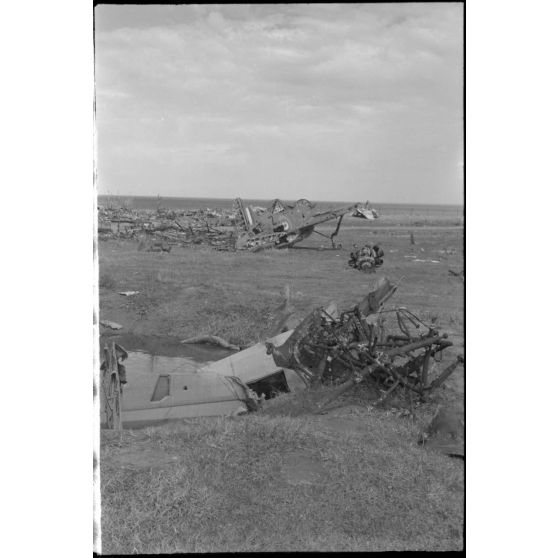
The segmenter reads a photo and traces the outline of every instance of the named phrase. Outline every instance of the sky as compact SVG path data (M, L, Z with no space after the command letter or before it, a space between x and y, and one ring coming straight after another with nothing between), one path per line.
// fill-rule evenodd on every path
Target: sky
M95 8L95 96L97 188L100 194L225 198L339 200L396 203L460 204L463 200L463 12L462 3L415 3L411 4L317 4L120 6L100 5Z

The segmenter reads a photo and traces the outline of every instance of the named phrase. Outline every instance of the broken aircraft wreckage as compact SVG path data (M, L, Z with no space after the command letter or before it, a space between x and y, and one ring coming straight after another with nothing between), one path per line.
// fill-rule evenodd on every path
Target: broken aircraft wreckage
M236 250L241 249L255 251L267 248L284 248L292 246L308 237L314 232L330 239L333 248L337 247L333 239L338 233L344 215L357 210L357 204L321 211L317 210L315 205L305 199L300 199L293 205L289 205L276 198L269 209L261 208L246 205L238 197L235 201L235 208L241 218L237 220L237 229ZM315 226L334 219L338 219L337 226L332 234L326 235L316 230Z
M275 199L268 208L251 205L238 198L234 200L232 210L216 209L169 210L161 208L154 210L144 210L124 208L99 207L98 233L100 240L119 238L140 240L139 250L170 252L172 245L188 245L207 244L218 250L241 250L256 251L268 248L288 248L315 233L328 238L335 248L334 238L338 234L342 219L346 214L369 219L378 217L377 212L362 204L354 204L332 209L318 209L315 204L303 198L292 204ZM325 234L316 230L316 226L335 219L339 220L333 233Z
M315 309L296 327L221 360L209 364L195 371L159 375L154 384L151 398L133 408L126 405L119 374L120 362L127 357L125 350L113 343L105 348L101 376L101 410L104 426L116 429L136 423L156 422L190 417L228 415L258 410L263 400L281 392L296 392L322 384L335 386L326 399L317 405L317 410L322 410L343 393L365 380L378 395L372 404L379 405L398 395L424 400L427 395L442 385L464 360L460 355L438 374L434 373L435 363L440 362L442 353L452 342L431 325L426 324L405 308L384 309L384 304L398 289L382 276L376 282L372 291L350 310L339 313L335 304Z

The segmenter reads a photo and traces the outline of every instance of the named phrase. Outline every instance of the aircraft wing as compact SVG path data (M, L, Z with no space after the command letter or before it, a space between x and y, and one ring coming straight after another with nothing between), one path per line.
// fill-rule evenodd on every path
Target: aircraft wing
M354 204L352 205L343 207L330 210L323 211L315 214L307 221L306 225L316 225L342 216L350 212L354 211L358 204Z

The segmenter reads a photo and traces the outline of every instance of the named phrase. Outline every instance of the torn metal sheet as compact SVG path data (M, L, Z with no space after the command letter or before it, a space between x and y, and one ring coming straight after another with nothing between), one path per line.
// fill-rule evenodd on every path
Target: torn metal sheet
M367 200L366 204L357 206L352 214L353 217L362 218L370 220L376 220L379 216L378 212L375 209L371 208L369 203Z
M128 389L134 389L134 385L123 386L115 365L106 366L106 358L102 365L101 404L101 424L108 428L137 427L169 420L206 416L215 416L236 415L256 410L260 404L256 394L238 378L216 373L208 372L202 374L196 371L180 372L161 374L153 380L152 384L136 390L132 399L126 397ZM116 356L111 359L109 351L109 361L116 363Z
M271 382L282 373L289 392L296 392L306 388L306 384L297 372L276 361L272 355L268 353L267 348L269 344L282 345L289 339L294 330L290 330L281 333L269 339L264 343L259 343L221 360L211 363L199 369L200 373L210 372L230 376L235 376L251 388L256 390L259 396L262 381L267 379ZM325 310L329 315L338 316L338 310L335 302L331 302ZM377 304L372 299L369 304Z
M157 378L150 399L139 405L132 407L128 406L124 396L122 418L124 426L130 426L168 420L206 416L219 416L237 414L256 409L257 399L245 384L236 378L215 373L183 372L161 375Z
M284 372L289 391L295 392L305 388L306 386L295 372L277 365L272 356L267 354L265 343L259 343L255 345L221 360L209 364L199 370L199 374L213 373L225 376L234 376L240 379L244 383L249 385L274 375L280 372ZM279 334L271 339L274 343L284 343L292 333L293 330Z

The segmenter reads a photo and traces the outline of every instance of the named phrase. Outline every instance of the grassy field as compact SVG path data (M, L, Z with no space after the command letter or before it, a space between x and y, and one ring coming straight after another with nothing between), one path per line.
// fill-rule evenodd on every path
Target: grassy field
M325 415L312 415L302 399L286 394L267 403L263 412L233 419L198 419L123 433L103 432L101 460L103 553L298 550L453 550L462 548L463 508L463 462L423 450L416 443L419 431L431 417L436 401L463 406L463 370L459 369L432 403L423 406L412 419L388 410L372 409L361 394L345 401L346 405ZM287 283L291 288L292 302L301 318L312 308L336 300L341 308L351 307L369 291L372 277L346 266L352 244L380 243L385 251L384 266L377 272L402 283L389 304L404 306L448 332L455 345L448 355L463 353L463 282L447 272L463 269L463 228L455 226L389 226L351 219L337 237L344 247L341 251L318 249L329 241L315 234L302 244L307 248L259 253L225 253L202 247L174 248L170 254L138 252L134 241L107 241L99 244L101 318L121 323L127 333L184 338L205 333L219 335L234 343L249 344L268 337ZM122 290L140 290L137 296L125 297L116 294Z
M462 546L463 499L463 463L438 454L427 454L415 444L415 430L410 422L376 412L356 419L347 418L342 422L309 419L304 415L297 417L255 415L234 419L202 419L139 431L103 432L102 471L102 531L103 551L113 553L141 552L300 551L459 550Z
M174 248L170 254L137 252L137 241L110 241L99 243L101 318L120 322L129 332L181 337L210 332L227 338L233 342L247 343L263 339L267 334L276 307L281 303L284 285L290 285L294 305L301 316L315 307L336 299L341 308L353 305L369 291L371 276L348 267L349 252L353 243L380 242L386 253L384 266L377 272L396 282L403 278L398 292L392 300L394 304L406 306L450 329L460 338L463 324L463 282L448 273L448 269L463 269L463 229L458 227L404 228L379 229L369 225L342 228L338 238L344 246L343 250L316 250L327 240L315 235L303 243L303 247L261 253L219 252L207 247ZM119 290L138 290L141 294L127 298L117 295ZM411 230L415 240L414 247L409 240Z

